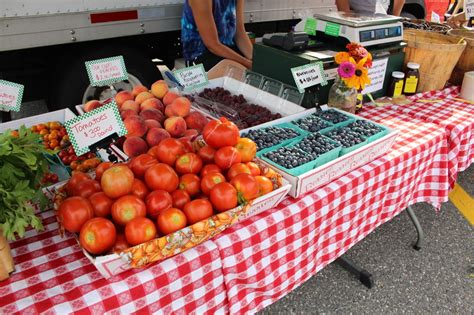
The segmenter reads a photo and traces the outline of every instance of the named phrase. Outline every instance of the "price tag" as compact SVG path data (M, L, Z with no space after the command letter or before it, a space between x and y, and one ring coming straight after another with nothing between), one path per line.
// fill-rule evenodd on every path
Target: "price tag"
M466 20L469 21L473 18L474 18L474 0L465 0L464 3L464 11L466 16Z
M323 86L327 84L327 82L323 68L322 62L315 62L317 63L312 63L305 65L299 67L291 68L291 71L297 87L300 93L303 93L306 88L319 84L323 85Z
M431 14L431 22L437 23L441 23L441 20L439 15L434 11L432 11Z
M325 34L336 37L339 37L340 31L341 26L338 24L333 23L329 22L326 22L325 33Z
M373 93L378 91L382 89L385 81L386 72L388 63L388 58L373 60L372 66L368 71L368 75L371 80L371 84L365 87L361 94Z
M19 111L21 106L24 89L24 86L19 84L3 80L0 80L0 110L5 111Z
M309 17L306 20L304 28L304 32L310 35L316 36L317 25L317 21L315 18Z
M202 64L197 65L193 66L182 69L176 70L173 73L177 79L184 87L187 91L199 88L205 86L209 83L208 79L207 74Z
M85 63L89 79L92 86L103 86L110 85L117 82L128 80L128 73L126 69L124 60L122 56L113 57L89 61Z
M115 100L105 105L92 111L76 117L65 122L65 126L76 155L81 155L90 151L89 147L103 139L115 133L119 136L125 136L128 132L121 118Z

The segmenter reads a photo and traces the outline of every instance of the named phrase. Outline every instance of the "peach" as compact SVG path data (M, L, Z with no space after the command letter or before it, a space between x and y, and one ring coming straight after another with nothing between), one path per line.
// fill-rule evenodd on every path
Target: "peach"
M166 107L165 111L165 115L168 117L176 116L185 117L190 113L191 103L186 97L177 97L171 104Z
M115 100L119 108L121 108L122 104L129 100L133 100L134 98L132 93L128 91L121 91L115 95Z
M161 99L165 96L168 91L168 86L165 80L159 80L152 84L151 89L151 93L156 97L160 99Z
M137 97L140 93L144 92L148 92L149 91L148 88L142 85L137 85L133 87L132 91L132 95L135 97Z
M147 109L153 108L161 111L162 113L164 110L164 106L162 102L158 99L154 98L152 98L145 100L140 106L140 111Z
M89 112L102 106L102 103L97 100L92 100L83 105L83 109L85 112Z
M125 154L129 157L132 158L145 153L148 151L148 146L145 140L140 137L134 136L126 139L123 145L123 149Z
M159 144L162 140L167 138L171 138L171 135L165 129L159 128L151 128L147 133L146 137L146 141L149 147L152 147Z
M200 133L204 127L208 122L208 120L202 113L198 112L191 112L185 119L185 120L189 129L195 129Z
M124 120L129 117L138 117L138 113L136 111L132 110L125 110L120 112L122 119L123 120Z
M179 97L179 95L173 92L169 91L164 97L163 100L163 104L166 106L171 104L175 99Z
M136 136L139 137L143 137L147 131L147 128L145 124L143 119L139 117L131 116L133 117L128 117L124 120L124 124L128 132L126 136L127 138Z
M150 119L148 119L144 121L146 126L147 126L148 129L155 128L160 128L162 127L160 123L156 120Z
M187 128L185 120L181 117L175 116L177 117L171 117L167 119L164 121L164 125L165 129L169 132L171 136L176 138L179 137L183 136Z
M137 114L139 111L140 106L139 104L132 100L127 100L121 105L120 110L123 111L128 110L132 110L136 112Z
M136 96L135 101L139 104L143 103L146 100L152 98L154 98L153 94L152 94L149 92L142 92Z
M163 122L165 118L162 112L156 109L150 108L151 109L146 109L140 112L140 117L145 120L152 119L157 121L161 123L163 123Z

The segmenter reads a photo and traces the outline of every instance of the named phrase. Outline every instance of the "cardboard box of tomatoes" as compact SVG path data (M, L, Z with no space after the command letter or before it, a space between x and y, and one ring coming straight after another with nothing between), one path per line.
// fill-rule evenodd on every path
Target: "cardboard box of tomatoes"
M59 223L64 230L75 234L86 255L97 268L103 276L107 278L128 269L142 267L175 255L204 242L241 220L276 206L287 195L290 185L272 168L255 162L256 144L249 139L241 138L237 126L224 118L207 122L200 133L202 137L186 139L171 137L164 138L144 152L135 147L133 142L129 142L128 154L131 158L128 162L115 164L104 162L97 167L94 178L80 172L74 173L70 180L56 192L55 206ZM132 133L126 136L126 140L134 139L139 143L142 138ZM187 106L181 115L186 116L190 110Z

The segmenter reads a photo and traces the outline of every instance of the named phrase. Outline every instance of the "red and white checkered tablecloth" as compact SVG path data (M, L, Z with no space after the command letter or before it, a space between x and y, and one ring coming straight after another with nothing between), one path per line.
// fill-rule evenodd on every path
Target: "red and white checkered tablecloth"
M227 302L220 257L215 243L208 241L181 254L145 269L127 271L107 280L103 278L84 255L73 236L62 238L57 233L57 223L52 211L43 213L45 227L45 231L38 233L32 230L28 232L25 238L11 244L16 270L8 280L0 282L0 313L8 314L17 313L29 314L46 313L67 314L71 312L101 314L106 312L114 314L127 314L132 312L166 314L188 314L192 312L201 313L225 313L227 309Z
M449 159L452 164L450 167L450 183L452 188L457 178L457 173L466 170L474 161L474 104L461 101L455 99L460 97L459 93L460 91L459 87L451 87L440 91L434 91L417 94L410 98L413 102L407 105L392 106L392 108L402 112L421 119L425 121L434 123L445 128L447 134L449 151ZM433 100L431 102L416 102L420 100Z
M43 213L46 230L42 232L29 231L24 239L12 243L12 250L17 270L10 279L0 282L0 313L104 313L156 312L165 314L254 312L282 297L341 255L381 224L396 215L412 202L425 201L436 204L447 200L447 152L445 131L441 127L414 119L409 116L385 109L383 113L368 111L363 115L402 131L390 153L299 199L286 198L277 208L266 211L226 231L219 237L174 257L141 270L127 271L108 280L104 279L84 255L73 237L61 238L57 232L57 224L52 212ZM405 198L399 198L397 191L405 193Z
M381 224L397 215L410 204L420 201L427 201L436 205L447 200L448 186L447 142L443 128L385 108L383 112L367 111L364 116L402 131L392 150L386 155L297 200L290 198L285 199L278 207L260 214L227 230L216 239L221 255L230 313L253 313L283 297L341 255ZM399 193L407 196L399 197Z

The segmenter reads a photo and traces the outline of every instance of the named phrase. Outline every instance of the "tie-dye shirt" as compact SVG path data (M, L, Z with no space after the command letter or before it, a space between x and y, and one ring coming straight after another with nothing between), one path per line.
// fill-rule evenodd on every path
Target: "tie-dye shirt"
M227 46L235 46L234 39L236 31L236 0L213 0L213 14L220 42ZM199 34L193 15L192 10L189 4L189 0L186 0L184 6L181 24L182 29L181 38L183 49L183 54L186 60L192 61L207 51L207 50Z

